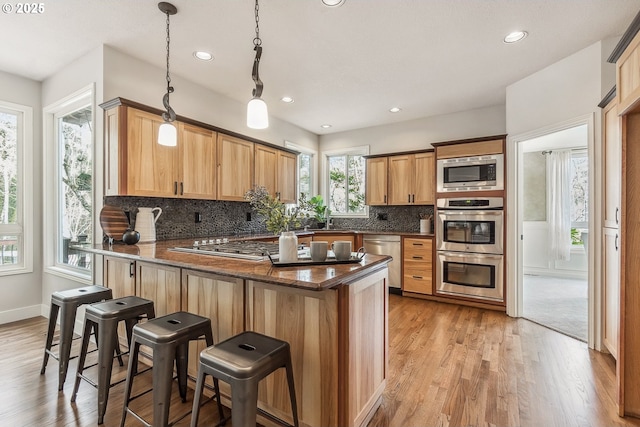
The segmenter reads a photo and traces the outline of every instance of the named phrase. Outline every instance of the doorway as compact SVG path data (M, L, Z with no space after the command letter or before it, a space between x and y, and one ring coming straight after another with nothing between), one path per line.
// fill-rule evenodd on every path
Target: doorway
M513 177L516 184L511 206L516 210L515 223L508 225L517 237L512 243L515 247L514 268L508 272L508 276L516 279L509 305L511 315L523 317L567 335L586 342L593 348L592 332L594 321L593 267L589 260L594 258L589 252L589 242L593 237L590 231L594 213L594 183L595 168L591 167L593 147L593 119L589 116L547 129L541 130L514 138Z

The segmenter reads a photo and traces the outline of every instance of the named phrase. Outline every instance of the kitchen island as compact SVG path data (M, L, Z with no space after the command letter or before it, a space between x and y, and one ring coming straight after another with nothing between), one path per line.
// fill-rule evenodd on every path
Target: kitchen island
M155 301L156 316L184 310L211 318L215 343L246 330L255 331L287 341L291 345L300 426L364 426L380 405L387 375L388 326L387 264L391 257L367 254L360 263L287 267L275 267L268 261L252 261L201 254L177 252L170 249L191 243L175 240L139 245L95 245L83 250L104 256L104 285L112 288L116 297L133 294ZM261 382L259 392L259 408L292 423L285 373L277 372ZM198 353L205 345L193 343L190 348L189 374L195 378ZM229 388L222 384L223 401L229 406ZM273 425L263 417L259 422L264 425Z

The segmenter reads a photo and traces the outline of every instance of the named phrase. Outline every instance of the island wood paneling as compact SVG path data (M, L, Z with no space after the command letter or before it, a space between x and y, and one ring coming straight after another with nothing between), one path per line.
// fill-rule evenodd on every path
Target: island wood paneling
M180 268L144 262L137 262L137 280L136 284L137 288L136 294L140 297L154 301L154 305L156 317L162 316L182 310L181 287L181 279Z
M338 293L335 289L317 292L294 289L253 281L247 281L247 330L251 330L289 342L291 349L300 424L304 426L338 426L338 312ZM261 381L259 389L260 407L292 424L291 412L285 370L280 370Z

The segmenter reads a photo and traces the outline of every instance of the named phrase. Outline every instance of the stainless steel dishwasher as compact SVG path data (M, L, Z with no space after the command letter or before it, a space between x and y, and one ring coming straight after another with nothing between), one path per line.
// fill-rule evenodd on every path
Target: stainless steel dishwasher
M394 259L388 264L389 274L389 284L390 292L397 293L401 293L401 270L400 266L401 260L401 240L399 235L383 235L365 234L363 237L363 241L364 247L367 253L379 255L387 255L392 257Z

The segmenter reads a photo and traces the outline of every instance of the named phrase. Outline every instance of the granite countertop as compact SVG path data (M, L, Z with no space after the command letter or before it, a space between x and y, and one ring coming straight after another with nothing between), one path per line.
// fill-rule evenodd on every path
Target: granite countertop
M321 290L333 288L341 284L349 283L374 271L384 268L392 258L388 256L367 254L360 263L350 264L320 265L305 265L293 267L274 267L270 261L252 261L233 258L172 251L171 248L189 246L193 244L194 239L176 239L143 244L129 245L118 242L113 244L78 245L76 249L101 255L118 257L138 261L146 261L169 266L184 268L227 276L310 290ZM273 235L266 235L261 237L269 237ZM243 240L238 237L234 240Z

